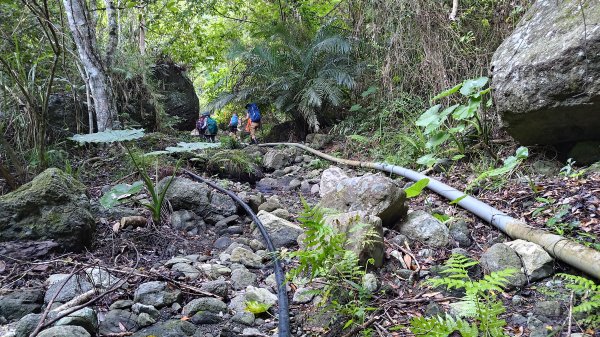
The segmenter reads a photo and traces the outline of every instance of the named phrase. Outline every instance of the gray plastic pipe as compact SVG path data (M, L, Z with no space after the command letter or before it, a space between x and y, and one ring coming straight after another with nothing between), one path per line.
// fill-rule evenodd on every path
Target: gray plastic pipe
M259 146L274 146L281 145L297 147L323 158L334 162L351 166L369 168L396 174L411 180L416 181L427 178L429 182L427 188L441 195L450 200L454 200L463 197L458 203L458 205L499 229L512 238L525 240L540 245L550 254L556 258L600 280L600 252L570 240L564 237L539 229L534 228L519 220L514 218L483 202L439 181L412 170L397 166L384 163L364 162L343 159L331 156L301 144L293 143L266 143Z

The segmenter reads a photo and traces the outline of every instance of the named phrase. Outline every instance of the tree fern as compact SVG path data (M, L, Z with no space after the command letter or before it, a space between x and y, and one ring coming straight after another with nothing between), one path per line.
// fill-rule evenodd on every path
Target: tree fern
M566 287L574 291L574 293L580 296L580 303L573 307L573 312L587 315L579 321L583 324L592 328L596 328L600 327L600 284L597 284L593 281L583 277L562 273L557 275L566 280L568 283Z

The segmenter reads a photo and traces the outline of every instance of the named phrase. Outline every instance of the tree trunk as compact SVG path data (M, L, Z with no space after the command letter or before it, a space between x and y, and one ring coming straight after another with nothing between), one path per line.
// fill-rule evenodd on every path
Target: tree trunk
M145 14L141 13L139 15L139 47L140 53L141 55L145 55L146 51L146 40L145 42L146 36L146 25L144 15Z
M108 44L106 54L106 69L110 69L112 65L113 58L118 45L118 30L116 10L115 5L113 0L105 0L107 17L108 21Z
M109 79L107 75L107 71L103 64L98 52L94 27L88 12L85 6L85 0L63 0L68 21L80 59L89 78L89 83L90 91L93 97L94 105L94 109L96 114L97 128L99 132L112 129L116 120L116 106L111 92L108 87Z

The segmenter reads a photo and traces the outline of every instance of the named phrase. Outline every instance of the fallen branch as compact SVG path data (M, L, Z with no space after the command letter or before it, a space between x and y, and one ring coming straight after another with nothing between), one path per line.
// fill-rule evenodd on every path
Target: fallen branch
M72 271L64 280L58 289L52 297L47 305L38 322L38 323L33 331L28 337L33 337L37 336L43 327L44 326L44 322L49 312L51 307L55 300L62 290L68 281L77 273L84 269L82 268L77 269L75 266Z
M42 325L41 329L48 327L57 321L66 316L70 315L70 314L93 304L107 295L115 291L120 288L122 284L126 281L128 277L116 283L112 288L111 288L103 292L97 296L86 302L82 304L72 307L71 308L61 312L54 318ZM35 337L37 334L32 334L28 337Z
M74 306L82 303L87 301L91 298L92 298L96 291L95 289L91 289L91 290L79 295L67 302L58 307L51 310L49 311L54 312L60 312L68 309Z

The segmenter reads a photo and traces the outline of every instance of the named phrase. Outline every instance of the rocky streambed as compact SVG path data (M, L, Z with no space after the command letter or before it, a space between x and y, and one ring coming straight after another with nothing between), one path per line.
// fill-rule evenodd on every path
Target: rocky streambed
M270 255L253 223L230 198L183 176L175 178L167 194L170 206L169 221L162 227L114 228L123 217L144 214L142 209L124 206L107 211L86 196L82 185L59 170L51 169L20 190L0 197L2 253L0 260L4 275L0 300L0 336L28 337L40 323L48 325L37 336L277 336L277 288ZM504 317L514 334L544 336L551 329L561 329L569 313L568 293L561 280L551 279L557 264L540 246L519 240L512 241L464 213L444 221L433 214L443 214L443 204L426 205L428 196L408 201L404 192L407 182L378 173L360 172L333 166L293 149L270 149L251 147L245 153L260 154L265 175L254 185L232 181L221 181L246 201L257 213L278 249L295 250L304 231L297 219L302 209L299 193L310 203L337 210L324 221L350 235L355 243L370 240L370 245L348 244L346 248L355 251L362 261L373 259L373 267L363 280L363 286L373 293L371 305L385 309L377 324L384 330L406 324L410 315L433 315L447 311L456 293L422 286L420 281L438 275L443 262L453 251L481 260L481 264L473 272L475 277L511 267L517 270L503 299L508 310ZM334 327L339 317L334 313L323 315L317 284L293 282L288 286L292 336L341 336L348 332ZM253 302L268 308L261 313L248 307ZM357 221L363 225L360 231L350 231ZM97 228L93 244L87 238ZM294 265L293 260L283 260L288 268ZM74 312L64 315L69 308L77 308Z

